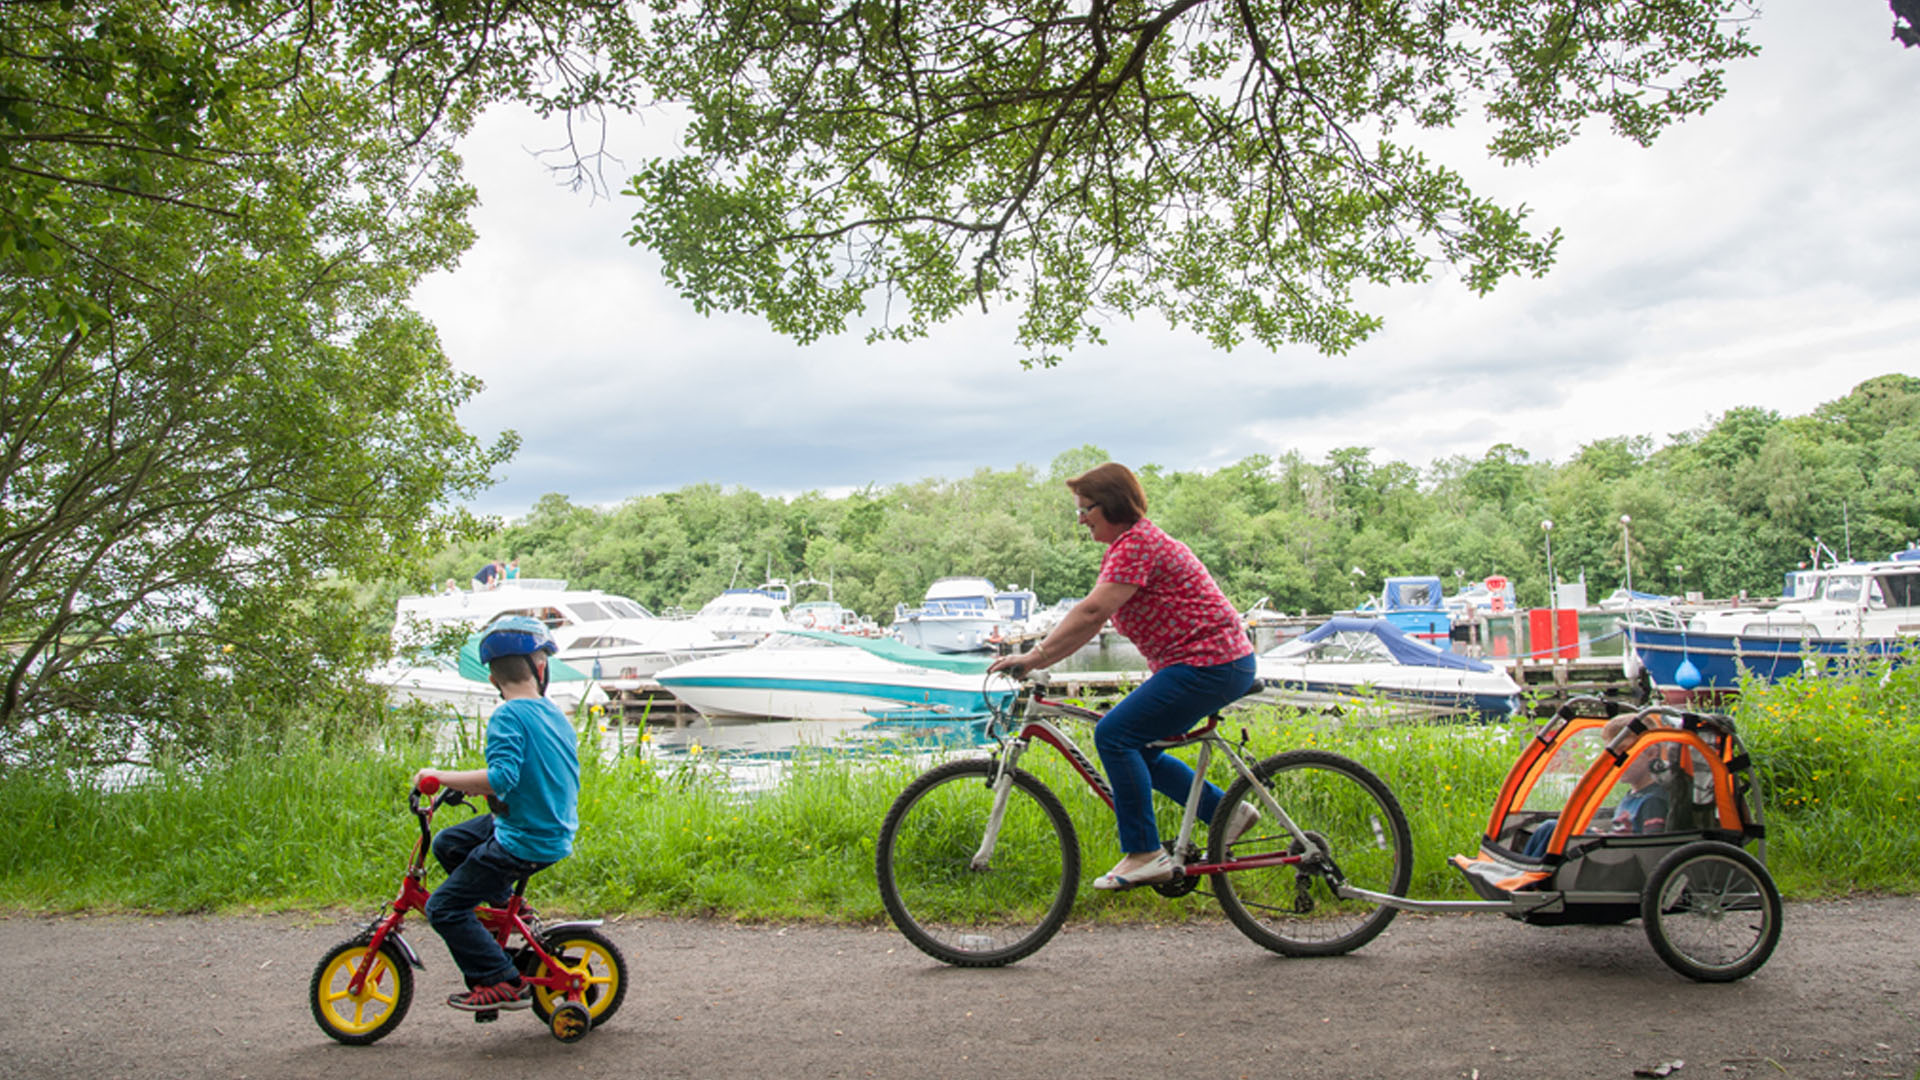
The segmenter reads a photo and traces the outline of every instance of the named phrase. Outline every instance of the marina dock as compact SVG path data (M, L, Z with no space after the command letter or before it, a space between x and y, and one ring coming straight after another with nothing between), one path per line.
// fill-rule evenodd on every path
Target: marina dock
M1626 678L1622 653L1612 640L1613 613L1598 613L1590 626L1582 619L1576 656L1528 654L1525 637L1517 637L1512 619L1479 619L1466 626L1465 640L1455 642L1456 650L1503 668L1526 692L1533 712L1547 713L1570 697L1586 695L1635 699L1645 691ZM1151 672L1118 634L1108 627L1090 647L1111 663L1125 666L1120 670L1049 670L1038 674L1038 680L1050 695L1086 701L1097 706L1110 704L1147 679ZM650 678L604 680L609 699L607 723L611 726L661 726L681 728L700 719L698 713ZM1298 617L1251 627L1256 647L1263 651L1322 622L1324 617ZM1029 652L1044 634L1014 636L996 644L1001 655Z

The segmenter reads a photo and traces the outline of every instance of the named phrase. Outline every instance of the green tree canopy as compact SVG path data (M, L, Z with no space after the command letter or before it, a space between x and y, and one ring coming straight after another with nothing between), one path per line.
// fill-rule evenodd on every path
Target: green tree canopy
M844 4L765 0L661 2L638 73L662 97L690 108L686 153L646 162L629 186L640 201L631 236L660 253L668 279L700 308L750 311L803 342L872 319L875 336L914 338L969 306L1018 308L1020 342L1047 363L1073 344L1100 340L1103 319L1153 310L1226 348L1248 337L1269 347L1295 341L1343 352L1378 324L1353 301L1355 283L1413 282L1449 265L1480 293L1509 275L1542 273L1553 259L1558 232L1530 233L1525 208L1479 197L1456 171L1422 153L1420 132L1472 120L1490 125L1488 152L1503 162L1534 162L1596 119L1639 144L1720 97L1722 65L1754 50L1745 39L1749 0L1671 0L1659 4L1537 0L1325 4L1264 0L1174 0L1164 3Z
M473 199L450 144L484 102L510 93L570 108L593 94L563 66L587 39L578 5L166 4L148 0L15 0L0 19L0 767L45 744L102 760L164 750L204 751L219 724L249 713L275 722L351 691L371 653L346 591L327 588L328 578L392 574L440 545L465 516L447 504L483 484L514 440L483 446L460 428L453 412L479 385L451 368L433 331L405 302L421 275L450 267L472 238L465 217Z

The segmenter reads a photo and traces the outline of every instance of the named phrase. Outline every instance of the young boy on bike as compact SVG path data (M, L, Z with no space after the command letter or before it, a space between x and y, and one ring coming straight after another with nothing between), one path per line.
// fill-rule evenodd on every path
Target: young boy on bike
M442 830L433 840L433 853L449 875L426 903L425 913L465 977L470 990L449 996L448 1005L475 1013L528 1007L529 990L511 959L475 916L476 904L506 904L517 880L569 856L578 823L579 768L573 730L562 711L545 697L549 656L558 650L544 622L525 616L503 616L486 628L478 647L491 681L505 699L488 720L485 770L422 769L413 779L416 786L427 776L465 794L487 796L492 812Z

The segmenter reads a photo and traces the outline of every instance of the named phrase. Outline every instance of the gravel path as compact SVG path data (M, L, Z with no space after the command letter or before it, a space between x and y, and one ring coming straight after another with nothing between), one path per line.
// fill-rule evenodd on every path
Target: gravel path
M341 916L0 918L0 937L17 977L0 991L0 1078L535 1077L1030 1077L1057 1080L1157 1077L1466 1078L1621 1078L1677 1059L1676 1078L1920 1078L1920 897L1788 905L1783 942L1768 966L1749 980L1724 986L1688 983L1658 961L1637 924L1612 928L1533 928L1495 916L1401 916L1385 936L1352 956L1328 960L1285 960L1254 947L1224 922L1160 927L1071 927L1038 954L1006 970L951 970L917 953L889 927L743 926L714 922L630 918L608 928L628 958L634 983L620 1015L577 1045L558 1044L526 1013L482 1027L438 1003L459 981L442 945L424 924L409 929L425 963L411 1015L374 1048L343 1048L322 1035L307 1010L311 966L361 920Z

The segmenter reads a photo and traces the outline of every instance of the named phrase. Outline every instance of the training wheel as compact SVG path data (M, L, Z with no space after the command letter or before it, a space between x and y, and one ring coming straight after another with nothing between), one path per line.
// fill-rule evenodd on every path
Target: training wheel
M592 1027L592 1019L585 1005L576 1001L568 1001L560 1004L555 1008L549 1020L550 1033L558 1040L564 1043L577 1042L586 1036Z

